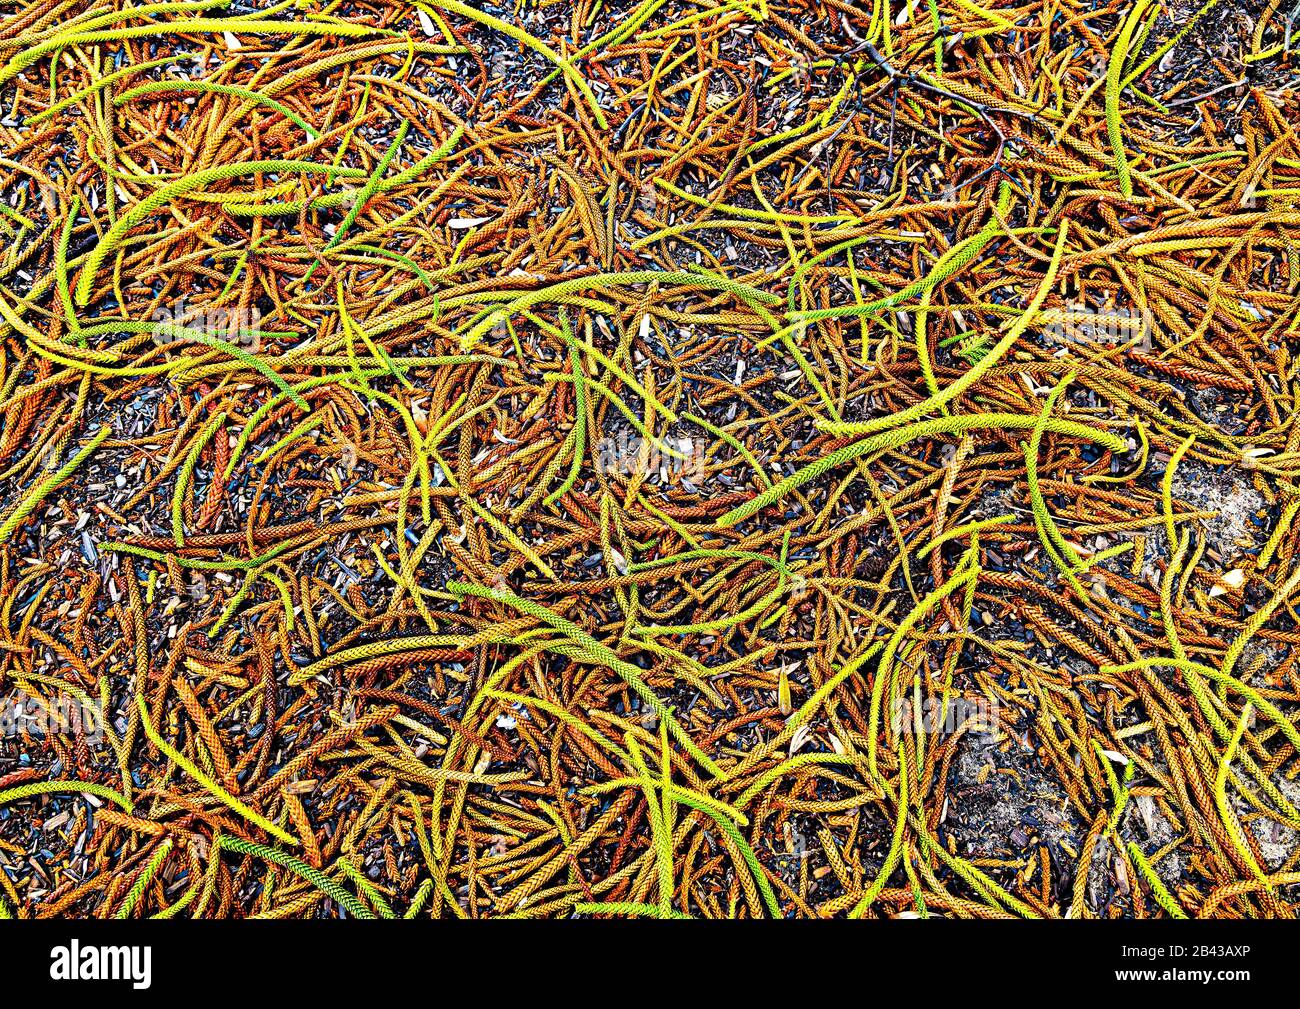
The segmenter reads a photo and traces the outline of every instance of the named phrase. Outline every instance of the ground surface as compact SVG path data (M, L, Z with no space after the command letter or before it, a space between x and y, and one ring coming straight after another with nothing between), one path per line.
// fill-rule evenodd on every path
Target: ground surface
M1300 885L1297 628L1299 155L1289 6L1247 3L761 0L532 3L40 3L0 4L0 699L0 916L1292 916Z

